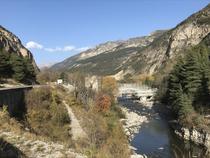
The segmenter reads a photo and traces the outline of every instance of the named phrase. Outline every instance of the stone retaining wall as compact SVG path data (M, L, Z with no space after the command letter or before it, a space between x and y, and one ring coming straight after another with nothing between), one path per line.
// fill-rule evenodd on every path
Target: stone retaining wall
M2 107L4 105L8 107L8 111L11 116L15 116L25 112L25 102L24 104L25 96L25 92L33 88L29 86L30 87L26 87L10 88L6 88L0 89L0 107Z

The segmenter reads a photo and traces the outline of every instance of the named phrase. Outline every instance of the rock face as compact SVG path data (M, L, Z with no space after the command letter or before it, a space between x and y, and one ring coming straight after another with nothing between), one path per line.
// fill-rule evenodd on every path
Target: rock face
M174 28L165 33L151 44L139 54L138 54L132 58L132 63L138 64L141 63L146 63L146 64L136 71L145 72L151 74L152 74L160 70L164 64L168 62L169 60L172 61L176 56L180 54L180 51L196 45L200 43L210 32L210 5L209 5L205 7L205 8L198 12L194 14L181 23L179 24Z
M10 32L0 25L0 49L4 49L6 52L11 53L15 53L24 58L29 58L31 61L36 71L39 71L39 69L36 64L33 57L32 53L27 49L23 46L19 38L14 35L14 34Z
M187 49L200 43L210 32L210 4L200 11L192 15L184 21L179 24L174 28L170 30L166 31L158 31L148 36L137 38L130 39L126 41L107 42L107 43L99 45L94 48L81 53L51 67L58 70L63 69L72 72L76 71L80 71L97 75L109 75L118 76L118 78L121 78L127 74L142 74L140 73L153 74L159 72L161 70L166 68L168 63L175 60L176 57L183 54L183 50Z
M190 140L195 143L201 145L206 146L209 150L210 146L210 134L204 131L199 131L195 129L189 129L182 127L180 128L175 128L174 132L176 133L174 134L178 134L177 135L185 140Z

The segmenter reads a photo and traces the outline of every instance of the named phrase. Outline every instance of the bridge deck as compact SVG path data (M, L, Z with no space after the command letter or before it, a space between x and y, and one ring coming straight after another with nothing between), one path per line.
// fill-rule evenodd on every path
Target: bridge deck
M10 87L4 88L0 88L0 91L13 90L27 89L33 88L33 86L17 86L15 87Z

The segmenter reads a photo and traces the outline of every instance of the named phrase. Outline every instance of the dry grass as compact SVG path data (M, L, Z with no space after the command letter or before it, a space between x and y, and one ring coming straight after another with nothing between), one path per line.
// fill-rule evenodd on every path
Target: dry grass
M27 117L27 122L30 127L31 131L38 135L50 138L51 141L57 141L68 144L68 145L71 144L71 137L69 133L70 127L69 128L70 120L67 111L65 107L62 103L60 96L57 93L56 89L48 88L38 88L40 89L35 89L30 91L27 95L26 98L27 112L26 119Z
M126 158L130 157L130 151L128 147L128 142L123 130L122 126L119 120L121 115L122 116L123 116L122 112L116 107L111 107L110 111L104 112L98 112L97 107L96 109L93 105L88 108L88 110L81 105L77 103L75 103L75 100L71 97L72 105L70 101L70 103L71 107L76 115L80 120L82 126L86 132L88 136L88 140L80 140L76 142L75 141L75 146L78 151L86 154L88 157L93 158Z
M19 135L23 135L32 140L41 140L59 142L68 146L75 147L77 151L83 153L91 158L126 158L130 157L130 151L128 147L129 144L125 135L121 124L119 120L124 115L117 106L112 106L109 111L103 112L98 111L93 104L88 105L88 108L80 103L79 104L71 94L67 94L64 89L43 89L35 89L28 93L26 97L26 104L28 109L26 117L27 123L29 128L30 126L30 131L26 132L25 129L26 126L22 124L14 119L9 117L9 115L5 109L0 111L0 128L2 129L19 133ZM66 100L73 110L75 114L80 121L81 125L89 137L87 139L83 139L73 142L69 133L69 121L66 116L67 112L65 108L62 104L61 98Z

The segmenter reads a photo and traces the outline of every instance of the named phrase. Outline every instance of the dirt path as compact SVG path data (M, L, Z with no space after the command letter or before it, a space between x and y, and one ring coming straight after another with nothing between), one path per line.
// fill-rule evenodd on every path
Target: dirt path
M87 135L84 131L80 125L79 120L77 119L69 105L64 101L65 102L63 102L66 107L67 110L70 118L71 120L71 126L70 124L71 129L72 139L75 140L85 138L87 138Z

